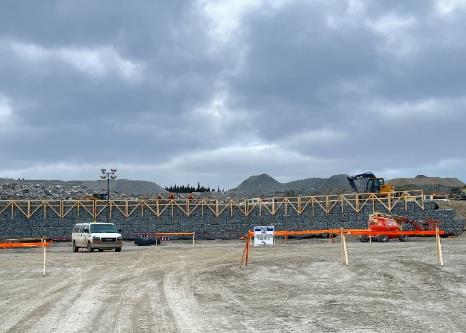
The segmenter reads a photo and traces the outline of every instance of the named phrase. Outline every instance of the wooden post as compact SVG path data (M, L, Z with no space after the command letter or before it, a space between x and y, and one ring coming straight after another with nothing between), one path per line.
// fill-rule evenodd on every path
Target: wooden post
M442 267L443 267L444 263L443 262L443 257L441 245L439 231L438 227L436 227L436 248L437 260L437 264Z
M243 253L240 264L240 268L242 268L243 264L244 262L245 264L247 249L248 243L248 239L249 235L247 234L245 243L245 247L244 248Z
M44 239L42 237L41 243L42 241L43 251L43 275L45 278L46 274L46 248L45 243L46 243Z
M343 228L341 228L340 235L340 254L342 262L343 262Z
M249 253L250 247L250 237L248 232L247 245L246 260L246 267L248 264Z
M341 239L341 251L342 263L348 266L349 265L348 260L347 249L346 245L346 241L345 236L343 232L343 228L341 228L341 235L340 233Z
M195 246L195 232L193 232L192 239L193 245L193 249Z

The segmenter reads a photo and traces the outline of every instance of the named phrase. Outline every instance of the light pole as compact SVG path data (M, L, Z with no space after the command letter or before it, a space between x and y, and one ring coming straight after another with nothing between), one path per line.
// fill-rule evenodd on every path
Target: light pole
M118 177L116 175L117 169L110 169L109 173L108 171L107 173L107 169L101 169L102 176L101 174L100 177L100 178L104 180L106 179L107 181L107 223L109 223L110 215L110 188L109 190L110 183L110 179L114 180Z

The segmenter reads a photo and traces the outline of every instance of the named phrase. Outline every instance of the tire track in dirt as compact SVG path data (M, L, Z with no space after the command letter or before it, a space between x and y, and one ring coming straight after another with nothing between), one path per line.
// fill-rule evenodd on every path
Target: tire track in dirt
M177 269L169 272L165 272L163 279L163 297L166 299L176 326L176 332L200 332L204 331L200 322L203 319L199 316L198 305L194 297L193 292L191 274L191 267L188 266L186 260L187 253L182 253L176 259L177 265ZM191 263L196 262L193 258L189 258Z
M18 297L26 298L30 300L29 302L25 303L21 302L16 305L12 302L13 305L2 314L3 319L1 325L5 331L13 331L11 332L26 331L36 324L36 322L46 314L52 306L58 302L63 296L73 285L72 277L68 277L67 279L60 282L48 289L41 289L44 288L40 285L32 287L28 290L38 290L34 293L24 295L18 292Z

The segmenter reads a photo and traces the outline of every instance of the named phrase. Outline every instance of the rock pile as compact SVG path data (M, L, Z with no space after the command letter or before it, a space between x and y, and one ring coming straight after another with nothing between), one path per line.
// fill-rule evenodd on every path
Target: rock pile
M83 199L87 196L99 193L107 193L106 181L63 181L41 180L24 180L4 179L0 178L0 200L58 200ZM140 198L152 198L160 194L166 196L166 191L156 183L144 181L137 181L123 179L110 182L111 199L125 199L132 200Z
M49 185L38 183L34 184L28 183L19 183L7 183L0 186L0 200L28 200L43 199L54 200L77 199L83 198L85 196L93 193L91 189L84 185L63 186L58 184L54 185Z

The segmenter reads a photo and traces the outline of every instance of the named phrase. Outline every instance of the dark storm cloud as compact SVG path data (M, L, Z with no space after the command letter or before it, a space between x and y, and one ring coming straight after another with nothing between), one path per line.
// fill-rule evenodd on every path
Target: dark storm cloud
M464 110L466 77L463 72L466 51L464 40L460 36L465 27L465 12L441 15L434 4L426 2L375 5L371 2L352 13L347 2L302 2L292 2L270 15L252 13L247 19L249 50L244 71L232 80L234 89L246 105L256 110L260 117L269 119L260 128L261 136L270 141L284 144L292 136L289 147L313 156L346 158L346 162L341 171L400 168L424 164L433 164L444 158L464 158L458 134L466 121ZM459 169L456 175L465 177ZM321 138L308 134L314 132Z
M73 147L73 155L75 159L107 160L122 150L128 158L144 161L147 156L134 147L143 143L156 149L153 160L193 147L193 138L177 135L189 127L182 116L186 111L209 99L216 77L225 64L207 55L208 39L205 33L207 28L194 8L185 2L141 2L136 6L127 6L122 2L65 2L36 3L33 9L30 3L11 2L3 5L9 10L3 11L0 27L2 41L0 91L17 101L22 101L27 107L15 109L15 115L23 134L6 140L14 141L16 145L2 145L11 157L21 154L32 160L68 160L70 151L66 147ZM121 77L118 67L127 65L135 67L136 79ZM50 152L46 155L30 146L31 141ZM29 127L43 130L43 136L28 132ZM149 123L151 132L139 130ZM117 63L108 65L108 61Z
M389 1L213 1L141 1L131 5L121 1L45 1L41 2L5 1L0 5L0 122L1 176L64 178L91 178L103 164L119 165L124 176L150 179L163 183L204 181L229 187L252 173L268 172L282 180L371 170L392 176L434 172L438 175L466 177L459 165L465 159L459 138L465 124L466 42L462 35L466 28L466 7L460 3L439 1L408 1L397 3Z

